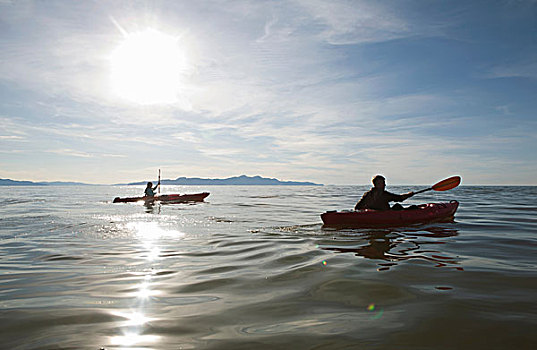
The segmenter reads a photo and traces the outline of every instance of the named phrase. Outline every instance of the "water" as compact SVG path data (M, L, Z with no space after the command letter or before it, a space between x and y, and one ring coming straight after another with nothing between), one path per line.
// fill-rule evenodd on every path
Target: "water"
M456 199L461 203L454 222L393 229L323 229L319 214L327 210L351 209L366 187L354 186L296 187L231 186L165 187L167 193L211 192L205 203L145 206L141 204L111 204L113 197L139 195L143 187L3 187L0 201L0 348L15 349L243 349L531 349L537 344L536 272L537 187L461 187L444 193L426 192L407 201L405 205ZM400 193L423 188L390 186L389 190Z

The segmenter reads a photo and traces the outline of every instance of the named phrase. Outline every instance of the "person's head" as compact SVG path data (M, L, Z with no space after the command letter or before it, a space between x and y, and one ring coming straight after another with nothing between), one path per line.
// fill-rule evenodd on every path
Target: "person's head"
M372 182L375 188L385 189L385 178L381 175L377 175L373 177Z
M153 186L152 182L148 182L146 187L152 187Z

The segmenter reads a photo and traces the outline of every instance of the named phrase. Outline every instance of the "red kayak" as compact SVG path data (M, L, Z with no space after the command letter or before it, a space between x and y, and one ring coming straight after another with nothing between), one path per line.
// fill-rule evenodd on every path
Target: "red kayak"
M452 220L460 202L454 201L448 203L432 203L419 205L414 209L380 211L370 209L355 211L331 211L321 214L321 218L325 226L340 227L377 227L382 226L387 227L445 221Z
M150 202L155 201L159 201L165 203L174 203L197 202L201 202L210 194L206 192L201 193L191 194L179 194L159 195L152 197L148 196L138 197L128 197L124 198L116 197L113 201L113 203L121 203L143 201Z

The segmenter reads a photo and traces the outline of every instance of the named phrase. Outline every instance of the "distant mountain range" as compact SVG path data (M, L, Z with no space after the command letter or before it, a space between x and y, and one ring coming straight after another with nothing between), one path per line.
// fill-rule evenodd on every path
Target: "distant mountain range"
M23 181L19 181L8 179L0 179L0 186L72 186L88 185L90 184L86 184L77 182L41 182Z
M323 186L322 184L318 184L311 182L283 181L273 178L266 178L259 176L250 177L245 175L222 179L192 178L180 177L174 180L172 179L167 179L161 180L161 185L276 185L299 186ZM125 185L144 185L148 182L136 182L134 183L122 184Z
M266 178L259 176L250 177L245 175L222 179L192 178L180 177L174 180L172 179L167 179L161 180L161 185L275 185L298 186L323 186L322 184L318 184L311 182L283 181L273 178ZM85 183L75 182L43 182L19 181L8 179L0 179L0 186L75 186L90 185ZM146 185L146 180L141 182L137 182L115 185Z

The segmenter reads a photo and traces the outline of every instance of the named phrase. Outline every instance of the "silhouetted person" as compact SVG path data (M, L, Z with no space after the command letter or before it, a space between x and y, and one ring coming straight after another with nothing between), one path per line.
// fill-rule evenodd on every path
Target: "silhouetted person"
M395 204L391 209L390 207L389 202L401 202L414 195L414 192L410 192L405 194L399 195L391 193L385 190L386 183L384 177L380 175L376 175L372 180L373 188L365 193L355 206L355 210L365 209L384 210L388 210L392 209L399 210L404 208L399 204Z
M160 185L160 181L154 188L152 182L148 182L144 192L145 196L149 196L151 197L155 196L155 192L154 192L158 187Z

